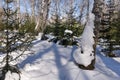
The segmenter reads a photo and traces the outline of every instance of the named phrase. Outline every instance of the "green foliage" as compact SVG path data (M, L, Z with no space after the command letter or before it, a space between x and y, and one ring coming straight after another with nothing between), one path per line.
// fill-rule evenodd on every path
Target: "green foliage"
M114 21L111 23L111 28L112 28L110 32L112 35L111 36L113 37L110 37L118 43L120 42L120 19L118 19Z
M54 24L52 23L51 25L47 25L47 27L45 31L45 34L53 33L55 36L59 36L61 38L65 37L64 36L64 31L67 29L72 31L74 33L71 35L76 36L77 36L77 37L81 35L83 31L83 29L84 27L78 23L76 22L71 26L67 25L66 22L61 22L63 23L58 22L60 23Z
M71 31L72 30L73 31L73 35L78 37L79 36L82 34L83 30L84 27L78 23L76 22L74 23L73 23Z
M0 19L0 31L3 31L5 27L2 21Z
M105 11L105 15L103 15L103 19L101 21L102 26L101 31L101 37L103 40L104 45L106 50L105 52L107 52L107 56L111 57L115 57L115 54L112 52L115 50L120 49L120 47L116 47L119 46L120 46L120 18L119 14L120 16L119 10L117 13L116 10L118 10L114 8L116 7L115 4L110 0L108 2L108 9L109 9L107 13L107 15Z
M112 52L115 50L116 50L120 49L120 47L117 46L120 46L120 18L119 17L116 19L112 19L114 20L110 21L108 26L104 26L104 28L103 28L101 33L100 34L102 37L101 38L107 41L104 41L104 45L107 53L107 56L111 57L115 57L116 55Z
M52 42L56 41L55 42L59 40L60 40L60 43L59 44L67 46L68 45L76 45L77 43L77 42L73 40L73 36L77 36L78 37L82 34L83 30L84 27L80 24L75 20L75 19L71 21L73 22L69 24L68 21L64 22L60 21L59 19L55 19L55 23L50 24L52 25L47 25L47 27L44 33L46 34L53 33L53 35L57 38L50 41L54 41ZM69 30L73 32L72 34L67 34L66 35L65 30Z
M28 19L21 25L21 27L19 29L20 32L27 33L35 33L35 29L34 31L35 27L35 22L33 22Z
M2 65L2 66L0 73L1 73L0 80L5 80L5 76L8 71L15 72L13 73L18 73L20 75L20 72L16 65L18 64L13 65L9 63L16 60L20 57L21 57L28 48L31 47L31 43L33 40L34 36L31 34L35 33L33 32L35 23L32 22L32 23L28 20L24 22L21 22L23 21L19 19L21 18L17 18L16 13L17 15L17 10L14 11L12 8L14 7L12 6L11 8L12 1L14 0L6 0L6 2L4 2L4 14L5 14L3 19L3 23L4 27L2 32L0 33L2 33L2 37L0 37L1 38L3 39L1 40L0 41L0 53L6 54L5 55L2 61L0 62L0 65ZM16 56L13 57L13 56L12 52L16 52ZM2 64L1 63L5 63L3 64ZM20 78L20 76L18 77ZM18 80L20 80L19 78Z

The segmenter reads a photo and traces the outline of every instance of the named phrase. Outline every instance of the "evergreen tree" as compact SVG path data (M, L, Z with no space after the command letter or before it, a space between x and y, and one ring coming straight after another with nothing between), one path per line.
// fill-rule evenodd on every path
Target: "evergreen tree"
M106 12L103 12L102 14L103 16L101 21L101 25L102 27L100 29L100 35L99 35L102 40L103 38L103 46L105 46L105 49L104 49L106 56L110 56L111 57L116 55L111 52L114 50L114 46L116 45L116 39L120 36L116 36L118 35L116 34L119 27L118 25L117 28L114 24L114 23L118 24L120 23L116 23L116 19L118 19L114 16L116 16L115 11L115 7L114 0L109 0L107 3L107 8ZM118 22L120 21L118 20L117 20Z
M3 6L5 17L4 15L3 21L5 28L3 30L2 34L4 34L2 42L0 42L1 43L0 48L0 53L6 54L5 55L5 57L4 57L2 62L0 63L6 63L2 65L3 67L1 69L0 74L1 72L0 80L4 80L5 78L6 73L9 71L14 72L19 74L19 79L20 77L20 72L16 64L15 65L11 65L11 62L17 59L22 55L23 55L23 53L31 44L31 42L33 39L32 33L25 33L25 32L20 30L20 28L23 26L20 24L25 24L23 23L18 22L21 21L16 17L17 9L15 10L14 11L12 6L13 4L13 0L4 0L4 8ZM12 54L13 51L20 51L21 49L21 53L17 54L19 53L15 53L18 55L15 57L13 57Z

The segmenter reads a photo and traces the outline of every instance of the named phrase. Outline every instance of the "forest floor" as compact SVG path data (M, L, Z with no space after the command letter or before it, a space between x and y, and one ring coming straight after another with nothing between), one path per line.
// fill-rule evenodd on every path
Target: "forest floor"
M112 58L106 57L101 54L100 53L99 48L97 48L96 60L95 69L93 70L84 70L80 69L74 64L74 60L72 56L73 56L75 50L79 48L75 46L70 46L66 47L55 44L51 42L46 41L42 41L38 40L33 42L35 43L34 44L32 48L30 49L35 52L31 55L29 55L22 57L19 61L19 65L21 73L21 80L120 80L120 57ZM5 80L16 80L17 76L18 76L17 74L8 72Z

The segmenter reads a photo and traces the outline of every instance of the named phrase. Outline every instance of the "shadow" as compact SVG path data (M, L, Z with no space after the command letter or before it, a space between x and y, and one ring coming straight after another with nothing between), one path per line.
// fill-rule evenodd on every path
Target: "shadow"
M72 61L75 62L74 58L73 57L74 52L78 47L77 46L73 46L71 53L70 60L68 61Z
M24 64L29 64L27 63L31 64L36 60L40 58L47 53L52 49L52 46L48 48L41 52L42 51L40 51L33 55L28 56L26 59L19 64L17 65L21 68L22 68L26 65Z
M97 54L101 59L107 68L108 68L114 72L118 75L120 76L120 63L109 57L106 57L101 54L99 50L96 50Z
M40 42L42 42L42 40L36 40L32 42L32 45L34 45Z
M86 74L86 71L82 70L81 71L82 75L84 76L84 80L90 80L90 78L88 74Z
M64 65L68 65L67 64L63 64L61 61L63 58L67 60L67 57L60 54L59 47L55 45L57 44L53 43L49 46L51 47L45 47L48 45L44 44L40 45L42 46L42 49L40 49L38 48L39 53L38 51L36 54L28 56L27 58L17 65L21 68L25 68L23 67L27 64L33 64L36 60L41 58L42 60L42 56L46 55L47 54L51 51L53 52L55 59L53 60L55 63L56 67L58 71L58 74L59 80L72 80L71 75L70 77L70 72L69 72L67 67ZM75 47L74 48L71 53L71 55L73 54ZM40 41L33 43L35 44L40 43L38 42ZM73 59L71 56L71 60ZM37 48L36 46L35 48Z
M55 60L56 66L58 69L59 75L58 73L59 77L59 80L71 80L72 78L70 76L69 72L68 72L66 67L63 65L61 61L62 57L60 54L60 53L56 45L57 44L53 44L53 51L55 56Z

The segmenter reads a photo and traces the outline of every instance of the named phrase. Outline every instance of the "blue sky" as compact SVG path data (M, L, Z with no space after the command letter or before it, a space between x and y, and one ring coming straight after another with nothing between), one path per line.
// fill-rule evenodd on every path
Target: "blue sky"
M27 7L27 10L29 14L31 12L31 9L30 9L30 3L27 2L27 0L20 1L20 4L21 6L20 6L20 10L21 12L26 12L26 8L25 7ZM63 14L62 10L65 8L62 5L64 1L64 0L61 0L62 2L60 11L61 10L61 13L62 15L65 15L65 14ZM76 2L75 3L74 6L77 4L81 4L82 3L82 0L76 0ZM76 16L79 15L79 10L77 6L75 14ZM90 5L90 9L92 9L92 7L93 5L92 4L94 0L90 0L91 3ZM0 7L2 5L2 3L4 1L0 0ZM67 0L66 0L67 1ZM69 0L68 1L69 1Z

